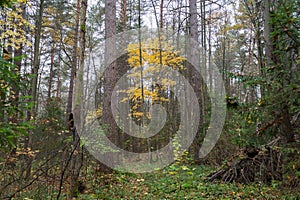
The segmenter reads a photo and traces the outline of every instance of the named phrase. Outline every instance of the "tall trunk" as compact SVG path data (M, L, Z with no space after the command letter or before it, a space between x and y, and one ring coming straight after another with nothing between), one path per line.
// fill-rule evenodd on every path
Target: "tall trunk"
M206 68L206 52L207 48L206 41L206 18L205 14L206 10L205 0L201 0L200 2L200 6L201 26L201 53L200 57L202 65L204 65ZM203 78L206 79L207 75L206 74L207 71L205 67L203 72L204 76Z
M199 35L198 32L198 25L197 8L197 1L195 0L189 0L190 17L190 37L196 41L198 42Z
M261 76L265 76L263 75L265 74L263 68L264 70L263 54L263 48L261 35L261 31L258 29L260 28L258 25L256 32L256 41L257 45L256 43L257 49L257 56L259 72ZM260 89L261 97L264 98L264 92L262 86Z
M160 29L164 28L163 27L163 8L164 0L161 0L160 7Z
M191 46L196 44L193 42L198 42L199 38L198 29L197 5L197 0L189 0L190 22L189 30L190 38L193 39L192 43L189 45ZM188 72L189 79L191 84L194 89L198 99L199 106L202 108L202 96L201 92L202 88L201 79L200 77L195 77L198 75L193 72L194 70L191 68L194 67L195 69L199 68L200 70L200 66L191 66L193 67L189 67ZM199 158L200 158L199 154L200 150L200 135L201 129L198 129L197 133L192 146L193 148L194 158L195 162L199 162ZM189 58L192 63L200 64L199 60L199 56L194 54L195 51L191 50L189 53L190 58ZM202 112L200 112L200 126L202 125L202 121L203 115L202 117ZM187 114L190 115L190 113Z
M212 62L213 64L212 59L212 27L211 23L212 23L210 19L208 26L208 67L209 77L208 75L209 83L209 90L212 91L213 91L213 87L212 80L213 77L212 70L213 72L212 67ZM209 15L210 17L212 13L212 6L210 6Z
M37 91L38 75L40 60L40 43L42 27L42 21L44 6L44 0L41 0L37 18L36 22L36 26L34 42L34 52L33 65L32 74L33 76L31 84L31 93L33 104L34 105L31 111L31 116L34 117L35 117L36 106L37 96Z
M86 42L85 38L86 30L86 18L87 4L87 0L81 0L80 17L79 43L80 49L79 62L76 79L75 86L74 110L74 120L76 123L76 131L74 132L73 145L75 149L78 154L73 154L71 166L71 190L70 194L74 197L77 195L78 185L78 179L82 165L83 152L80 148L80 140L78 132L80 133L83 125L81 119L82 114L83 110L83 84L84 66L85 50Z
M57 78L56 93L56 98L60 98L61 96L61 82L60 77L61 79L60 75L61 77L61 71L60 67L61 63L61 43L59 46L58 53L58 57L57 72Z
M270 15L270 0L264 0L264 8L263 12L264 24L264 29L263 33L265 45L265 61L263 67L262 65L260 71L262 76L266 78L269 78L267 77L266 77L265 70L262 68L268 67L272 62L272 45L270 36L271 32ZM262 94L264 94L268 90L263 88ZM260 46L257 47L260 48Z
M77 121L80 122L81 110L83 94L83 85L84 63L85 53L86 41L85 37L86 33L86 18L87 4L87 0L81 0L81 8L80 25L79 42L80 50L79 61L78 72L76 77L75 90L75 91L74 113L76 118L75 120L79 120Z
M129 69L129 67L127 63L127 57L123 55L122 59L118 59L118 79L126 73L127 69ZM122 11L121 16L122 26L121 24L122 30L124 33L127 29L127 0L122 0L122 5L121 11ZM125 84L119 85L119 91L120 91L117 98L118 98L118 102L127 97L124 92L121 92L128 89L128 82L123 83ZM127 139L126 135L127 134L122 131L118 132L119 137L118 144L122 149L125 149L125 142ZM127 38L126 34L123 34L121 40L121 44L119 50L119 51L124 52L127 46ZM120 112L120 121L125 122L128 116L127 116L126 112Z
M275 79L281 84L277 89L276 86L271 86L271 91L266 92L270 92L279 94L284 92L283 88L286 88L290 83L290 76L283 73L278 73L281 71L291 71L288 64L282 60L290 60L288 54L288 49L283 54L282 49L281 38L282 40L280 33L278 36L272 37L271 36L272 31L270 11L270 0L265 0L264 19L265 21L264 34L266 46L265 48L266 58L266 65L272 65L277 73ZM288 100L281 103L279 108L280 114L282 118L282 122L280 126L280 134L282 137L282 142L285 143L294 142L295 140L293 127L291 123L291 119L290 106ZM270 77L274 78L274 72L269 72ZM279 22L272 22L274 26ZM284 55L284 59L280 56ZM285 95L282 96L285 97ZM279 5L274 5L277 6Z
M227 31L225 30L228 23L228 15L227 11L225 11L224 22L225 25L223 27L225 31L224 30L224 35L221 43L222 49L222 77L224 81L225 85L226 94L229 96L231 96L230 83L229 77L226 75L226 71L228 71L228 67L229 67L226 61L227 57L226 58L227 50L228 48L229 50L229 42L227 42L228 38L227 37Z
M74 82L76 74L78 58L77 47L78 49L78 35L80 10L80 0L77 0L76 12L76 16L74 30L74 39L73 46L72 59L71 70L71 74L70 78L68 96L67 102L67 106L66 113L68 117L70 113L72 113L73 102L73 98Z
M37 94L38 80L39 76L38 75L40 60L39 61L40 55L40 43L42 28L42 21L44 6L44 0L41 0L40 3L38 14L36 22L36 26L34 42L34 52L33 65L32 74L33 76L31 84L31 95L33 106L31 110L28 114L28 118L30 121L31 117L35 118L37 105L36 106L37 100ZM31 174L31 167L33 159L34 158L29 158L27 162L27 166L25 178L29 178ZM32 133L30 130L28 137L27 143L25 144L25 148L30 148L32 145Z
M127 0L122 0L122 9L121 13L122 23L122 31L126 31L126 27L127 17L126 12L127 14Z
M272 56L272 46L270 36L271 32L270 19L270 0L264 0L264 31L265 47L266 65L270 65L271 64Z
M21 57L23 52L23 44L22 46L21 44L19 49L15 49L14 54L14 58L13 58L15 66L16 66L13 70L15 74L20 74L21 72L21 67L22 61ZM19 109L19 99L20 91L19 84L20 80L19 80L15 83L13 83L12 88L13 93L14 91L14 95L11 96L14 97L10 100L13 102L14 109L17 110ZM10 118L11 122L17 124L19 119L18 111L13 117L11 120ZM25 14L26 16L25 10L26 6L27 5L23 4L21 6L21 13L23 18L25 19ZM10 153L15 154L16 152L17 138L13 138L15 139L13 141L15 146ZM15 23L19 23L17 20Z
M201 74L205 77L202 77L198 78L198 80L196 84L196 90L199 86L199 94L198 94L200 109L200 119L199 123L200 127L199 126L198 132L196 136L196 142L194 150L195 150L194 158L196 162L199 162L200 143L204 140L203 135L206 135L206 127L203 125L207 123L205 120L206 101L209 97L204 95L208 93L207 92L206 86L208 86L208 84L205 85L204 83L207 83L207 79L209 71L209 64L207 64L207 45L206 38L207 40L206 29L206 2L205 0L201 0L200 2L201 6L201 14L200 12L201 20L201 44L200 65Z
M113 63L108 63L108 61L115 57L116 53L116 42L114 38L110 38L116 34L116 0L106 0L105 3L105 59L105 63L106 69L104 73L104 88L103 111L103 124L108 125L107 132L107 137L113 142L117 141L116 140L117 126L112 114L111 105L111 98L114 87L117 80L117 65L116 61L111 62ZM113 157L110 161L113 163L111 163L113 166L114 159L113 161ZM108 156L113 156L110 152Z
M144 67L142 63L143 56L142 53L143 52L142 49L141 31L139 28L138 40L139 38L139 56L140 74L140 79L141 95L142 100L141 103L143 113L141 121L141 126L143 127L145 123L146 115L145 94L144 96L144 75L143 77L144 71ZM138 25L140 29L141 27L141 0L138 0ZM148 147L150 143L149 138L147 138ZM142 146L140 142L139 146ZM150 150L148 148L149 154L150 152Z
M55 46L53 41L51 52L51 57L49 77L48 86L47 97L50 98L51 98L52 85L53 79L53 74L54 60Z
M162 40L161 36L163 25L163 8L164 0L161 0L160 3L160 12L159 19L156 11L156 7L154 1L151 1L152 3L154 13L157 27L158 27L158 31L159 47L158 46L159 50L160 56L159 54L160 64L160 70L162 67ZM151 147L150 138L147 138L148 151L150 160L148 161L152 162L153 160L152 161ZM158 144L158 139L156 139L155 142L154 146L157 146ZM142 63L142 56L140 59L140 63ZM140 52L142 52L141 49L140 47ZM138 42L141 43L141 41ZM158 136L155 137L158 138ZM145 112L144 115L146 114Z

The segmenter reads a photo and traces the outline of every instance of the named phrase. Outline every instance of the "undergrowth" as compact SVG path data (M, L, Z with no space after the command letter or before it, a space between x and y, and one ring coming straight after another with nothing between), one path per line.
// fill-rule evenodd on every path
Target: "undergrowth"
M108 174L104 175L98 174L96 178L87 184L87 189L84 194L79 195L79 199L163 199L299 199L300 195L296 192L285 190L282 187L278 182L273 182L269 185L258 183L247 185L235 183L225 184L220 182L210 183L205 181L205 177L214 169L209 167L194 165L184 165L176 163L156 172L141 174L135 174L116 172L112 174Z

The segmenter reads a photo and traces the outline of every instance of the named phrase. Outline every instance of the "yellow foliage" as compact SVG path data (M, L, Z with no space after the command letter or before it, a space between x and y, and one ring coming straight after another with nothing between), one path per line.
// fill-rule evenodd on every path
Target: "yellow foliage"
M22 3L26 4L27 2L27 0L17 0L18 3Z
M132 114L136 117L144 116L143 115L143 113L141 112L135 112Z
M102 107L99 107L96 111L96 117L98 118L102 117L103 111Z
M25 0L19 0L14 3L14 5L15 9L5 8L3 8L4 14L5 12L6 17L2 19L0 19L0 40L4 40L5 42L4 47L8 47L9 46L15 48L13 49L18 49L23 45L28 46L32 46L31 42L27 39L25 29L29 29L32 30L34 26L27 21L29 20L24 19L22 15L22 10L21 5L25 3L26 5L27 1Z
M101 118L102 117L103 109L104 108L100 107L94 110L89 110L87 113L86 119L86 123L87 125L92 123L97 119Z
M142 63L142 66L146 65L150 66L154 66L167 65L167 66L175 68L182 67L183 61L186 59L178 55L178 51L175 50L175 48L170 41L164 41L162 37L161 41L158 40L160 39L156 38L154 39L150 39L145 42L142 42L141 44L142 60L140 60L140 51L139 47L140 45L135 43L133 44L129 44L127 48L128 54L129 55L128 62L132 68L137 67L139 67Z
M140 46L138 43L130 44L127 47L128 57L127 62L132 68L131 72L127 74L128 79L132 80L131 87L126 91L118 91L121 92L126 92L130 98L124 98L119 102L125 102L130 100L131 104L131 113L139 122L145 113L148 119L152 118L151 117L149 112L141 112L142 103L147 102L150 104L153 104L159 102L165 102L169 99L160 95L162 92L167 90L169 86L174 86L176 82L166 78L157 76L154 74L161 74L157 72L161 72L164 74L172 69L177 71L184 70L183 63L186 59L180 55L179 57L179 52L175 50L175 48L172 43L164 38L158 39L160 38L154 38L141 42ZM157 87L152 81L154 76L160 84ZM142 90L141 85L144 85ZM141 51L139 48L141 47Z

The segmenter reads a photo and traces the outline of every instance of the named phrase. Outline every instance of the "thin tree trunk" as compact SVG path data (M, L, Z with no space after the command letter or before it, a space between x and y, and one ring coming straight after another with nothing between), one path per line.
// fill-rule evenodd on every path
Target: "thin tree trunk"
M124 75L129 68L128 64L127 63L127 58L125 55L124 59L118 59L118 79ZM121 11L122 9L121 17L122 25L122 30L124 33L127 29L127 0L122 0L122 6ZM122 91L124 91L128 89L128 82L124 82L124 84L120 85L119 86L118 102L119 102L123 99L126 98L126 94ZM125 149L126 133L122 132L121 130L118 134L119 136L118 145L123 149ZM121 44L120 48L119 48L121 52L124 52L127 47L127 38L126 34L123 34L121 40ZM120 116L121 115L119 120L123 122L122 123L126 122L127 117L127 110L124 112L120 112Z
M79 25L80 7L80 0L77 0L76 12L76 16L74 30L74 39L72 56L71 73L69 87L67 103L67 106L66 113L68 117L71 112L72 112L73 102L73 98L74 82L76 74L78 58L77 47L78 49L78 39Z
M272 56L272 46L270 36L271 32L270 19L270 0L264 0L264 30L265 48L266 60L266 64L269 65L271 64Z
M84 106L83 103L83 88L84 64L85 52L86 42L85 38L86 30L86 20L87 4L87 0L81 0L80 15L80 22L79 39L80 49L79 62L76 79L75 86L74 110L74 120L76 123L77 127L75 127L74 140L74 145L75 151L79 153L73 155L71 166L71 173L72 171L71 180L72 184L70 190L71 188L71 192L72 197L76 197L78 192L78 180L80 172L83 162L84 161L79 158L83 158L83 152L80 148L80 142L79 133L82 129L83 126L81 118Z
M61 76L60 78L61 74L61 67L60 69L61 61L61 54L60 56L61 50L61 45L60 43L58 53L58 57L57 72L57 79L56 94L56 98L60 98L61 96L61 78L60 80Z
M44 0L41 0L40 3L38 14L36 22L36 27L34 43L34 52L33 65L32 74L33 76L31 84L31 97L33 105L30 112L28 114L28 120L30 120L32 116L34 119L36 115L37 101L37 86L39 76L38 75L40 60L40 43L42 28L42 21L44 6ZM33 159L34 158L30 157L27 162L27 165L25 177L29 178L31 174L31 167ZM32 133L33 132L29 131L28 139L25 145L25 148L31 148L32 144Z
M160 29L164 28L163 27L163 8L164 0L161 0L160 7Z
M32 100L34 105L31 111L31 116L34 117L35 117L36 104L37 96L37 91L38 75L40 60L40 43L42 27L42 21L44 6L44 0L41 0L38 14L36 24L35 36L34 43L34 50L33 67L32 74L33 76L31 86L31 92Z
M47 95L48 99L51 98L52 85L53 79L53 71L54 63L55 47L54 43L53 41L51 52L51 59L49 77L48 88Z
M122 31L126 31L126 30L127 14L126 16L127 12L127 0L122 0L122 10L121 14L122 20Z
M14 63L16 66L13 70L15 74L20 74L21 72L22 59L21 58L23 51L23 45L21 44L19 49L16 49L14 52ZM19 99L20 91L19 84L20 80L18 80L16 84L15 82L12 86L12 89L14 93L12 101L13 103L14 109L17 110L19 109ZM26 10L26 4L22 3L21 8L22 17L25 18L26 13L25 8ZM17 111L16 116L15 116L11 119L13 124L14 123L17 124L19 120L19 114ZM15 147L12 149L11 154L15 154L16 152L17 142L17 138L14 138L14 143ZM17 20L15 23L19 23Z

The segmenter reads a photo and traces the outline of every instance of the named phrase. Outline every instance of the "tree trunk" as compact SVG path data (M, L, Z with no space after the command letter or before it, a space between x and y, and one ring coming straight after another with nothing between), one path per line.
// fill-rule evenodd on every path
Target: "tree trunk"
M71 112L72 112L73 102L73 96L74 84L74 80L76 75L78 56L77 50L78 46L78 36L80 9L80 0L77 0L76 13L76 17L74 29L74 36L73 49L72 56L71 73L69 87L67 103L67 106L66 113L68 117Z
M34 51L33 66L32 73L33 77L31 81L31 97L33 105L30 112L28 114L28 121L29 119L30 121L31 117L35 118L36 112L37 93L38 79L38 75L40 60L39 61L40 55L40 43L42 28L42 20L44 8L44 0L41 0L40 3L38 14L36 22L36 26L34 42ZM31 166L33 159L34 158L30 157L27 162L27 166L25 178L29 178L31 174ZM25 148L31 148L32 144L32 133L33 132L29 131L28 139L26 145L25 143Z
M198 27L197 6L197 1L195 0L189 0L190 18L190 25L189 30L190 38L193 39L192 44L191 42L190 46L194 46L196 41L197 43L199 40ZM194 89L197 96L199 105L202 110L202 98L201 89L202 91L201 77L196 77L198 73L195 73L195 71L193 68L197 69L197 67L200 71L200 66L189 66L188 71L188 76L191 84ZM199 162L200 144L200 138L201 130L199 127L198 130L192 146L194 155L194 160L195 162ZM199 55L196 55L193 53L197 51L191 50L189 53L190 58L188 59L193 63L197 63L195 64L200 65ZM202 126L202 113L200 110L200 124L198 125ZM190 115L189 113L186 114ZM189 117L188 120L190 120Z
M53 42L51 52L51 60L50 67L49 82L47 95L48 99L51 98L52 85L53 79L53 73L54 61L54 57L55 49L54 40Z
M271 32L270 19L270 0L264 0L264 31L265 49L266 65L270 65L271 64L272 56L272 46L270 36Z
M22 46L21 44L19 49L15 49L14 54L14 63L16 66L13 70L15 74L19 74L21 73L21 69L22 61L21 57L23 53L23 44ZM12 89L14 93L12 100L14 108L14 110L18 110L19 104L19 100L20 90L19 86L20 80L19 80L15 83L13 83L12 88ZM26 4L22 4L21 7L21 13L23 18L25 19L26 12L25 9L26 8ZM16 115L11 120L12 123L17 124L19 120L19 115L17 111ZM14 138L14 143L15 147L12 149L11 154L15 154L16 152L17 142L17 138ZM19 23L17 20L16 23Z
M104 86L103 109L103 122L107 127L107 135L108 139L112 142L116 142L116 138L117 128L116 123L113 117L111 107L111 98L114 87L117 80L117 67L116 60L112 61L111 58L114 58L116 54L116 42L114 38L110 38L116 34L116 0L106 0L105 3L105 60L105 66L106 68L104 74ZM113 166L114 159L113 161L113 157L110 161L113 163L111 163ZM110 152L108 156L114 156ZM110 59L112 63L108 63Z
M42 27L42 21L44 6L44 0L41 0L37 18L36 22L36 26L34 42L34 50L33 67L32 74L33 76L31 84L31 92L32 100L34 105L31 111L31 116L34 117L35 115L36 108L37 92L38 74L40 62L40 43Z
M56 93L56 98L61 98L61 76L60 78L61 74L61 68L60 70L61 61L61 45L60 43L58 51L58 55L59 59L58 57L57 72L57 78Z
M163 8L164 0L161 0L160 7L160 29L164 28L163 27Z
M79 64L76 77L74 92L75 90L74 107L74 121L76 125L74 135L73 141L74 143L73 147L78 154L73 154L71 166L71 193L72 197L76 197L78 192L78 183L79 183L78 179L80 174L80 170L82 166L83 151L80 148L80 141L79 134L82 129L83 125L81 119L82 114L84 105L83 104L83 84L84 66L85 50L86 42L85 38L86 30L86 20L87 4L87 0L81 0L81 4L80 11L78 15L80 14L80 20L79 41L80 47Z
M124 75L127 71L129 67L127 63L127 56L122 56L122 59L118 59L117 63L118 67L117 72L118 70L118 79ZM122 0L121 9L121 19L122 25L121 23L122 30L124 33L127 29L127 0ZM127 90L129 85L128 86L128 82L124 82L124 84L120 85L119 86L118 90L119 88L118 100L116 101L120 102L123 99L127 97L125 93L121 91L123 91ZM125 132L120 130L118 134L119 136L118 144L120 148L125 149L126 147L125 143L127 136ZM128 40L126 34L125 34L123 35L122 35L120 48L118 48L120 52L125 52L127 47ZM125 123L128 116L127 117L127 112L120 112L120 119L118 119Z

